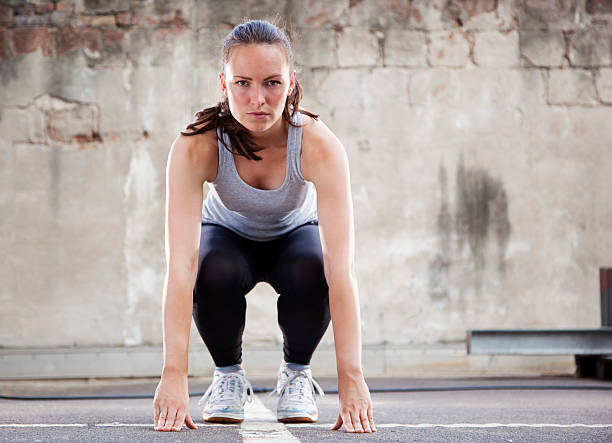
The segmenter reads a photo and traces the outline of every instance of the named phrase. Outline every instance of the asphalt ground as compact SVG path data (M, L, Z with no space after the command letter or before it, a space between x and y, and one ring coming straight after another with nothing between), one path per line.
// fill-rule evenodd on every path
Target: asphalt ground
M191 430L184 426L180 432L161 432L153 430L153 415L152 398L123 398L52 400L28 400L0 399L0 441L168 441L177 442L200 441L224 442L259 441L367 441L484 442L612 442L612 382L593 379L579 379L571 377L437 379L366 378L372 394L377 433L353 434L331 430L338 413L337 387L335 378L316 378L327 394L323 398L316 396L321 416L316 424L280 424L275 419L276 397L267 397L267 392L257 393L255 402L246 405L244 423L234 425L203 424L197 402L210 383L210 378L190 378L190 412L199 429ZM89 379L85 380L23 381L0 381L0 395L18 397L143 395L153 395L158 379ZM276 380L248 379L256 391L260 388L272 389ZM400 388L405 392L387 391Z

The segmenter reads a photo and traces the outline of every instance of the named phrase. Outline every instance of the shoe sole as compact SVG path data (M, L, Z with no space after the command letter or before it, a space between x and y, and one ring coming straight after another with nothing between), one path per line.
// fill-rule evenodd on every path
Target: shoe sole
M317 421L318 419L318 413L317 415L311 416L298 415L279 418L277 420L278 422L285 423L313 423Z
M234 415L222 414L218 414L212 413L214 414L203 414L203 419L205 422L222 423L240 423L244 421L245 418Z

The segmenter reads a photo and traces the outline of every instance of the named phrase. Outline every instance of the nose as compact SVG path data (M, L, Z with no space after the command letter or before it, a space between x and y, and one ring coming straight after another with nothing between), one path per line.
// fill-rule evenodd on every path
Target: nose
M254 104L258 107L264 104L265 102L264 90L261 86L257 86L253 88L252 87L253 94L251 98Z

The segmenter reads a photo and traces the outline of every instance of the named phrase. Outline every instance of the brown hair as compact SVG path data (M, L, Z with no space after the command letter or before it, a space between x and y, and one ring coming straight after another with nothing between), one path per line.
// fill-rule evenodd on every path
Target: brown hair
M182 135L188 136L198 134L221 126L222 131L227 133L233 152L252 160L262 160L254 153L264 148L255 144L248 130L234 118L230 111L227 96L224 101L219 102L214 106L203 109L195 114L195 120L185 128L191 132L180 131ZM294 57L290 41L284 32L275 25L267 21L259 20L252 20L236 26L225 38L220 62L222 70L229 60L231 50L236 46L251 44L279 44L285 49L291 71L294 66ZM318 115L298 108L303 95L303 90L296 78L294 89L286 99L282 116L291 126L300 126L293 123L291 119L298 110L317 120ZM227 150L231 150L217 133L218 138Z

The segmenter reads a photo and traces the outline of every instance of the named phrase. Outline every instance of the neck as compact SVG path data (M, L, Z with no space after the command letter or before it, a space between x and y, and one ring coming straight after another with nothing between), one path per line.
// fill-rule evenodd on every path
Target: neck
M249 131L255 143L263 147L272 147L283 146L286 144L288 131L288 124L282 116L274 125L265 131L259 132Z

